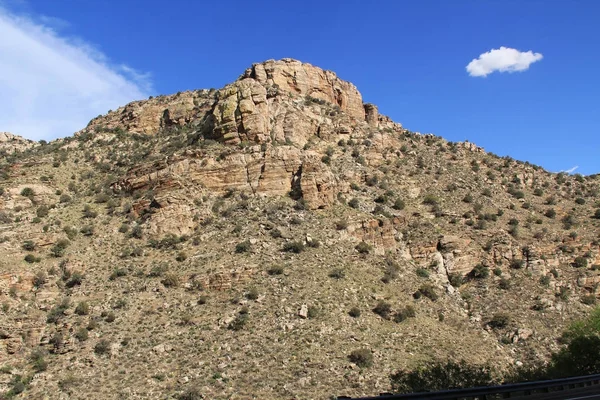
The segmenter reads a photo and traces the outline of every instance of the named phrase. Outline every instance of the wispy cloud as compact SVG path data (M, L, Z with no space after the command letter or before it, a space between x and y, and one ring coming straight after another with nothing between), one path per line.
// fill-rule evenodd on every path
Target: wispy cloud
M563 172L570 174L572 173L579 168L579 166L575 166L571 168L566 170L560 171Z
M470 76L479 77L484 77L496 71L503 72L514 72L527 70L532 63L539 61L544 57L541 53L533 53L532 51L522 52L513 48L501 47L498 49L493 49L480 55L478 58L472 60L466 67L466 69Z
M152 92L151 75L139 72L126 65L113 65L105 55L88 43L76 38L61 36L56 29L62 21L46 17L32 18L16 15L0 7L0 94L0 131L7 131L33 139L50 139L69 135L85 126L90 119L133 100L147 97Z

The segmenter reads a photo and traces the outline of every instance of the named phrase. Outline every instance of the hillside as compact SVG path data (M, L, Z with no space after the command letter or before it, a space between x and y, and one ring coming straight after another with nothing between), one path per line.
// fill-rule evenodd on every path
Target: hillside
M599 278L599 177L550 173L537 166L488 153L470 142L453 143L436 136L416 133L378 113L376 105L364 104L357 88L328 71L290 59L255 64L223 89L190 91L134 102L96 118L74 136L3 155L0 206L0 299L0 392L24 390L19 398L198 398L223 399L328 398L335 395L371 395L390 390L389 376L400 367L413 367L429 359L448 359L491 364L506 372L520 363L542 363L561 345L555 340L568 323L587 314L597 299ZM356 358L348 358L355 350L365 350Z

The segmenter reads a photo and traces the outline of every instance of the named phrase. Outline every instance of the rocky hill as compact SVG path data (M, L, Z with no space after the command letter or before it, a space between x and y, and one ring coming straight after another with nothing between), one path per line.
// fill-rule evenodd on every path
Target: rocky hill
M567 323L586 314L597 300L599 276L599 182L598 177L550 173L537 166L488 153L471 143L453 143L436 136L414 133L378 113L376 105L364 104L356 87L328 71L290 59L255 64L230 85L218 90L196 90L134 102L97 118L73 136L3 157L0 205L0 300L0 390L25 398L208 398L220 399L327 398L336 395L373 395L390 389L390 373L432 359L488 363L505 372L522 363L542 363L561 345L555 340Z

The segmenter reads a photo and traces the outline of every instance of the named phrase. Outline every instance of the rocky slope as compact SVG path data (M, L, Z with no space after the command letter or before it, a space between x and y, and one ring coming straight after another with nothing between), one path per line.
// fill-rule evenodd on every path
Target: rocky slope
M5 157L0 205L1 257L0 380L5 392L21 385L27 398L174 398L202 394L207 398L327 398L333 395L370 395L389 390L389 374L401 367L412 367L427 359L463 359L508 370L521 362L544 362L565 324L585 314L596 301L599 279L598 178L552 174L536 166L491 154L471 143L450 143L439 137L411 132L377 112L376 105L364 104L357 89L331 72L291 59L255 64L223 89L191 91L134 102L98 118L75 135ZM355 350L365 350L359 360L348 356Z

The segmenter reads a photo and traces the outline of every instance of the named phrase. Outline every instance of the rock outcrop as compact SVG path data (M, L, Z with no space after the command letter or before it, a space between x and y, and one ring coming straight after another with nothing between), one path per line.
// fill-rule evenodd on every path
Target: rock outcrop
M23 138L23 137L6 132L0 132L0 151L8 153L12 153L26 150L35 146L39 144L34 141Z

